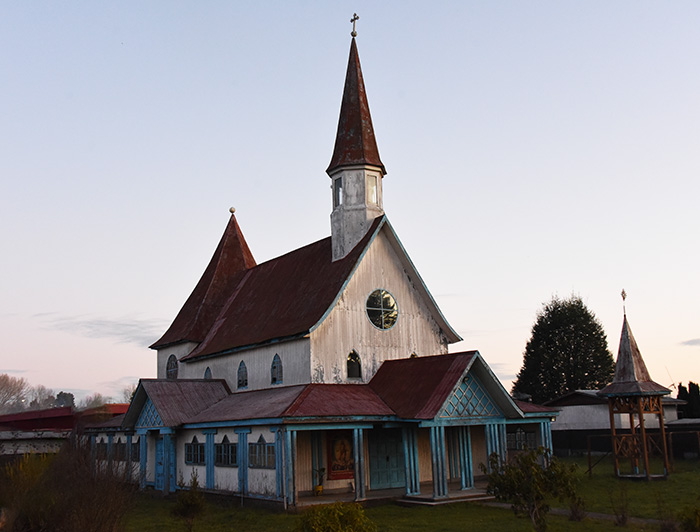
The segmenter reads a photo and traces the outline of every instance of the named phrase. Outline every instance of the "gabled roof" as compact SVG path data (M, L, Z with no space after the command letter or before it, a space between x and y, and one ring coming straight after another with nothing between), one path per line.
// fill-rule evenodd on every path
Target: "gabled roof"
M327 173L331 174L336 169L344 166L367 165L379 167L384 175L386 171L380 158L374 133L355 38L352 39L343 95L334 150Z
M575 406L601 404L607 405L607 400L600 396L598 390L581 389L568 393L564 395L548 401L544 403L547 406L561 407L564 406Z
M384 361L368 385L399 417L409 419L431 419L436 416L449 394L468 366L476 351L451 355L439 355Z
M618 354L613 382L602 389L598 394L605 396L648 395L662 395L671 394L670 390L653 381L650 376L628 323L626 315L624 317Z
M238 224L235 216L232 212L229 222L213 256L198 283L169 328L163 336L150 347L155 349L182 342L201 342L232 292L242 277L242 273L257 265Z
M507 417L522 417L523 413L503 388L497 378L490 370L477 351L385 361L368 384L399 417L407 419L434 419L440 412L449 396L460 383L466 372L473 372L480 380L494 402Z
M462 340L445 319L397 237L385 215L375 219L365 236L348 255L339 260L332 261L331 239L327 238L303 247L234 275L226 287L227 295L218 315L211 319L208 332L197 346L183 361L222 354L270 342L302 337L316 329L331 311L368 248L382 229L385 233L415 288L420 293L434 318L450 343Z
M148 398L151 400L161 419L164 426L171 427L180 425L209 407L229 396L231 392L224 380L202 379L177 379L173 380L159 379L141 379L131 404L125 416L123 427L134 427L142 410Z
M204 356L229 352L238 348L256 345L269 341L297 337L308 333L319 321L334 303L346 281L354 270L365 249L384 221L384 217L377 217L365 236L349 254L340 260L333 261L330 237L308 245L256 266L236 275L226 294L227 298L218 316L211 320L210 329L197 348L181 360L190 360Z

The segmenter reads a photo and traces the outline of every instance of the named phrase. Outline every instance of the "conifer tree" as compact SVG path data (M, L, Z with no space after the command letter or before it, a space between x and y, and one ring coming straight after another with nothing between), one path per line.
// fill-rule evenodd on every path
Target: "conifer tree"
M523 365L518 374L512 389L514 394L528 394L536 404L548 401L579 389L600 389L611 381L614 373L614 360L608 348L606 335L599 321L578 296L562 299L555 296L550 302L544 304L538 315L524 353Z

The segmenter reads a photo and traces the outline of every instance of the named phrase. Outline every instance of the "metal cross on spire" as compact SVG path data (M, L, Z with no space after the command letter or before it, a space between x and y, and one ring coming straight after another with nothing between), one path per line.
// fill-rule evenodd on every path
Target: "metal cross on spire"
M355 13L354 13L352 18L350 21L353 25L353 29L351 33L351 35L353 38L357 36L357 34L355 26L357 20L359 20L359 16Z
M623 314L627 315L626 314L625 303L627 295L627 294L623 287L621 294L623 302Z

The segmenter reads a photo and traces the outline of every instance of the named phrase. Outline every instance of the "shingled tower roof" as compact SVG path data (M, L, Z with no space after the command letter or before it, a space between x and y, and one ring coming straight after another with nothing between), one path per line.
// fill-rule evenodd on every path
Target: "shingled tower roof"
M383 175L387 173L380 158L375 137L358 54L354 36L352 39L335 145L334 150L330 164L326 172L330 174L336 169L343 166L366 165L376 166L381 169Z
M151 348L157 349L170 345L188 341L201 342L209 331L214 320L219 314L227 299L239 282L239 273L254 267L256 263L238 224L233 210L228 224L213 256L204 273L168 330Z
M653 381L650 376L625 315L624 318L618 354L613 382L601 390L599 394L605 396L648 395L662 395L671 394L670 390Z

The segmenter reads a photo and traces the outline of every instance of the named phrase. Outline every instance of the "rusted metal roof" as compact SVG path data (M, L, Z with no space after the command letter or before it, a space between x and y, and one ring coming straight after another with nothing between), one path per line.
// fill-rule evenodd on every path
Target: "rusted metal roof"
M526 414L533 414L556 413L558 410L554 408L541 405L529 402L517 400L514 400L515 404Z
M381 169L383 175L387 173L380 158L375 137L356 44L354 36L351 45L335 145L331 161L326 172L330 174L334 170L342 166L369 165L375 166Z
M367 385L341 384L309 384L284 413L285 416L300 417L339 417L360 415L365 416L392 416L396 413Z
M281 417L283 413L303 391L306 385L299 385L295 386L279 387L260 390L242 392L238 392L230 395L223 400L213 405L194 416L188 419L188 423L205 423L223 421L236 421L254 419L277 418Z
M308 333L331 307L384 218L383 216L375 219L365 236L347 256L333 262L330 237L311 244L236 274L225 289L227 298L218 316L211 320L208 332L198 347L182 360L189 360L204 356L231 351L240 347L255 345L274 340L291 338Z
M630 328L625 314L624 318L618 354L613 382L601 390L599 394L603 396L649 395L662 395L671 394L670 390L653 381L651 378Z
M381 366L369 384L372 389L399 417L407 419L433 419L468 366L476 351L462 353L430 356L385 361Z
M154 379L142 379L140 385L154 405L164 425L170 427L178 426L230 395L230 391L224 380L200 379L178 379L174 380ZM133 406L136 401L132 401Z
M166 333L150 347L155 349L186 341L200 342L204 339L212 324L220 313L226 301L242 277L242 273L256 265L255 261L233 213L214 254L201 278Z

